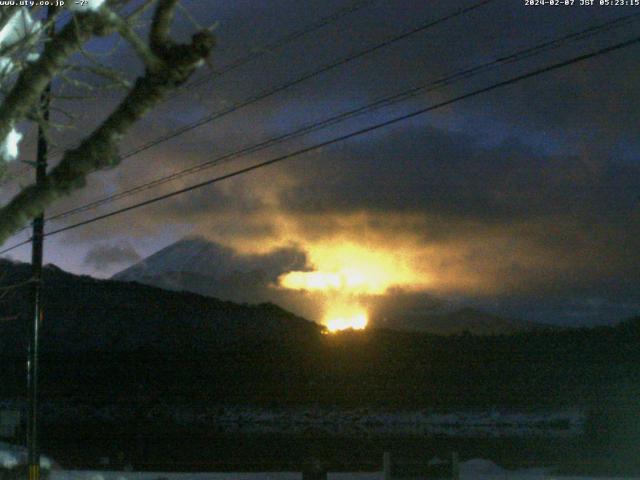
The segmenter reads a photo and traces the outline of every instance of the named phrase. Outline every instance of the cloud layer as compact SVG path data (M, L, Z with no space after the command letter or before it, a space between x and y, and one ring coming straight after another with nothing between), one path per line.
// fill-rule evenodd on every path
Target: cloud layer
M87 256L75 264L95 274L136 260L136 251L144 257L188 233L199 233L235 252L220 258L230 271L248 269L252 262L292 247L304 260L303 268L330 268L328 249L354 245L410 266L420 292L407 283L399 286L426 301L436 296L473 303L512 316L564 323L606 323L632 314L640 301L640 205L640 150L636 127L640 121L637 48L632 48L548 74L319 151L71 232L56 247L63 258L70 244ZM627 8L527 9L517 2L497 2L335 69L127 160L119 169L91 176L88 188L56 206L59 211L202 162L412 86L423 84L491 59L631 13ZM154 113L123 146L123 151L308 72L466 5L467 1L441 2L426 8L413 1L377 3L320 31L274 51L226 76L203 84ZM556 49L394 106L151 190L113 206L120 206L167 192L373 124L550 63L575 56L633 36L638 25L630 24ZM185 3L203 23L220 20L218 51L213 61L219 67L285 34L283 24L293 31L345 5L340 1L316 2L313 10L291 0L279 0L258 6L250 2L222 2L213 10L202 2ZM304 294L293 300L280 291L282 301L304 303ZM175 27L184 33L191 27L182 19ZM125 237L135 249L118 244Z

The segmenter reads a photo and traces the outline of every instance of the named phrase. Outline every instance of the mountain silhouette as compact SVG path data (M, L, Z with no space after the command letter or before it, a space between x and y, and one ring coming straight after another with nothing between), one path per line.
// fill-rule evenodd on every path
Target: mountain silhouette
M187 237L172 244L113 276L114 280L133 281L175 291L187 291L241 303L258 303L271 302L307 317L313 318L315 312L310 306L311 300L309 296L297 291L277 288L277 280L280 275L295 270L308 269L305 253L294 248L282 249L263 255L240 255L232 249L210 241L201 236ZM505 318L468 307L461 307L421 293L418 297L390 292L382 302L384 312L374 312L369 322L378 327L425 332L442 335L447 335L465 332L483 335L504 334L539 329L547 326L515 319Z

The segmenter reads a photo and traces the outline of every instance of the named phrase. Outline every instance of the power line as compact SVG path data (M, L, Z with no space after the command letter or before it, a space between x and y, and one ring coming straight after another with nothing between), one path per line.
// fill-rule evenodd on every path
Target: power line
M121 156L121 160L131 157L157 145L183 134L198 127L216 120L288 89L339 67L419 33L434 27L442 23L465 14L482 7L497 0L482 0L472 5L455 10L455 11L399 34L389 37L381 42L335 61L303 75L293 80L257 94L218 112L214 112L196 121L175 130L138 147Z
M213 112L192 123L179 128L137 147L121 156L121 160L127 159L153 147L201 126L233 113L243 108L263 100L334 69L417 34L427 30L449 20L465 14L482 7L497 0L482 0L467 7L460 8L448 14L426 22L417 27L412 28L402 33L388 37L383 41L358 52L344 57L305 74L295 79L257 94L217 112ZM297 38L302 35L293 33L293 37ZM226 71L237 68L232 65ZM243 66L247 62L241 60Z
M245 100L226 109L209 115L191 124L176 130L171 133L158 138L131 151L122 156L121 160L134 156L152 147L176 137L200 126L232 113L240 109L276 94L310 79L388 46L447 21L475 10L495 1L496 0L483 0L466 7L460 8L450 13L394 36L388 37L384 41L353 54L349 55L286 83ZM0 255L9 252L20 245L0 251ZM296 38L301 35L294 32L291 37Z
M374 4L378 0L366 0L356 2L329 15L321 18L307 27L290 33L273 42L263 46L258 50L237 59L231 62L217 70L212 70L202 78L195 80L181 88L179 92L175 92L169 99L176 97L185 90L202 85L211 79L221 76L242 66L262 56L266 53L280 48L298 39L335 22L348 15Z
M1 251L0 250L0 255L4 255L5 253L9 253L9 252L22 246L27 244L31 243L32 239L30 237L29 239L14 245Z
M447 21L482 7L497 0L482 0L469 6L460 8L435 20L431 20L400 34L388 37L381 42L356 53L349 55L290 81L251 97L237 104L232 105L225 109L208 115L197 121L155 139L132 150L121 156L121 160L129 158L171 139L179 136L198 127L216 120L252 104L286 90L294 86L374 52ZM316 25L329 23L330 19L335 19L346 14L347 9L319 21ZM302 32L295 32L289 36L294 39L301 36ZM351 11L357 7L371 2L362 2L350 8ZM239 65L248 62L245 58L235 63ZM232 63L227 71L235 68ZM283 40L273 43L283 43Z
M166 98L167 102L188 90L201 85L214 78L220 77L253 61L264 55L268 52L279 49L296 40L336 22L344 17L370 6L379 0L360 0L319 19L306 27L291 32L249 54L234 60L219 69L210 71L204 77L181 86L171 95ZM0 186L5 184L31 171L31 167L21 170L10 177L0 182ZM126 154L123 159L131 155Z
M637 19L640 15L640 11L633 14L589 27L578 32L571 33L559 38L548 41L464 70L383 98L355 109L349 110L321 121L312 123L282 135L270 138L259 143L228 153L216 158L136 186L118 193L110 195L78 207L50 216L46 220L54 220L64 218L79 213L91 210L100 206L132 195L237 158L247 155L290 139L316 131L341 122L352 117L417 96L488 71L495 67L525 59L561 46L570 40L583 39Z
M295 157L384 128L389 126L424 114L431 111L510 85L593 58L640 43L640 36L632 39L593 51L573 58L531 71L450 99L385 121L311 146L246 167L224 175L220 176L162 195L101 215L67 226L48 232L43 236L51 236L111 217L185 193L234 177Z

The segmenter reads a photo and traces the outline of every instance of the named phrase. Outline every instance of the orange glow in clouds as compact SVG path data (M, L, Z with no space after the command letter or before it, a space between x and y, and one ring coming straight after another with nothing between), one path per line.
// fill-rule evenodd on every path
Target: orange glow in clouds
M279 285L287 289L317 291L328 291L332 290L352 294L366 294L379 295L385 293L387 289L393 286L413 287L424 283L424 275L417 274L406 257L399 253L381 250L373 250L350 243L336 245L327 244L315 245L308 249L311 262L316 268L312 271L295 271L282 275L279 279Z
M294 271L284 275L281 278L281 285L286 288L298 290L328 290L332 289L337 290L358 290L371 288L364 274L354 271L343 270L338 272L328 272L312 271L308 272L302 271Z
M390 287L399 286L412 289L425 283L424 275L420 275L413 269L409 258L400 252L380 249L369 249L353 243L329 244L331 243L311 245L308 251L311 262L316 268L312 271L291 271L279 277L279 286L288 289L321 292L326 296L325 313L322 322L330 332L348 329L364 329L368 322L368 312L359 304L357 297L364 295L383 295Z
M366 312L359 307L348 306L346 307L341 306L335 308L335 306L330 308L326 315L323 323L326 325L328 331L332 333L348 329L361 330L367 327L368 320L368 316Z

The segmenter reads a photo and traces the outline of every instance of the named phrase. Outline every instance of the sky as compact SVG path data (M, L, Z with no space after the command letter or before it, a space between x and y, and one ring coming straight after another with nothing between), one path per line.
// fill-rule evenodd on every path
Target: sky
M434 297L509 317L567 325L611 324L640 313L640 143L636 135L640 113L640 46L633 46L477 96L235 178L46 239L45 261L69 271L106 278L188 235L200 235L231 251L239 269L250 259L265 258L286 248L306 258L304 266L284 262L271 278L275 289L311 292L318 279L375 303L412 297L411 309ZM58 213L287 132L308 124L568 34L640 11L635 7L563 6L526 6L522 0L497 0L333 69L124 160L119 167L91 175L87 186L50 208ZM264 46L354 3L346 0L186 1L173 27L178 38L185 38L197 28L215 24L217 44L209 64L194 76L208 80L187 88L146 117L122 143L123 153L212 113L239 103L425 23L476 3L459 0L425 2L378 0L284 46L265 50ZM60 227L340 136L533 70L640 35L640 18L617 27L438 88L429 92L75 216L50 222L49 228ZM75 116L56 138L61 146L73 145L105 116L119 96L108 91L81 102L60 102L55 105ZM91 45L107 62L133 77L141 69L133 54L109 38ZM222 76L207 78L208 68L219 69L253 52L256 59ZM29 260L28 247L11 252L11 259ZM6 201L21 184L15 181L0 193ZM23 155L28 157L34 134L23 143Z

